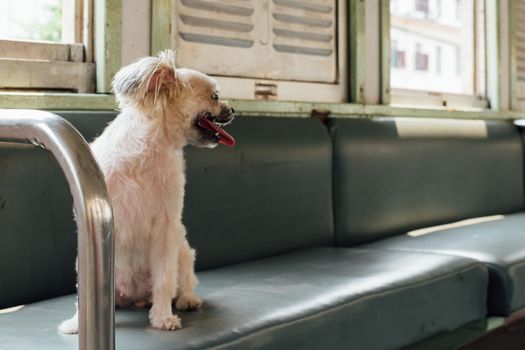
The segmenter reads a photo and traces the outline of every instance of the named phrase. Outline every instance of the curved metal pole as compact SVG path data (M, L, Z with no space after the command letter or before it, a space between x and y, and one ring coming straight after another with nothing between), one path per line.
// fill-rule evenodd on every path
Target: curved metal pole
M89 146L81 135L69 122L58 116L48 112L32 110L12 110L0 109L0 140L15 142L31 143L51 151L61 167L68 181L73 200L78 232L79 349L114 350L114 335L114 229L111 204L102 173L93 155Z

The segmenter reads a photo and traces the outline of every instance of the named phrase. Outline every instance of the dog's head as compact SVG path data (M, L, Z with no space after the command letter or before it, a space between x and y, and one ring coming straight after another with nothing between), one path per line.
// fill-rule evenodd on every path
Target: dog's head
M112 82L112 87L121 108L134 108L138 110L138 115L158 121L170 136L199 147L215 147L219 142L228 146L235 146L235 140L221 127L230 123L234 117L234 110L227 102L220 99L219 87L216 81L203 73L194 70L175 67L175 53L171 50L167 50L154 57L146 57L122 68L115 76Z

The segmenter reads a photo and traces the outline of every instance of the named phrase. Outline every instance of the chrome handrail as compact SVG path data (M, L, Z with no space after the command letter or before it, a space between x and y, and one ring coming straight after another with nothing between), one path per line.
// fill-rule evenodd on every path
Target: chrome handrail
M79 346L80 350L113 350L115 346L114 325L114 232L112 209L103 175L89 146L81 135L69 122L58 116L48 112L32 110L12 110L0 109L0 140L14 142L28 143L45 148L53 154L65 174L72 194L78 232L78 244Z

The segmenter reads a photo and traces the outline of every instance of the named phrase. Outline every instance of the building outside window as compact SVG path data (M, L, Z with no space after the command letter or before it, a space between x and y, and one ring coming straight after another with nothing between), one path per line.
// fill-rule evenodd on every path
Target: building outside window
M427 71L428 69L428 65L429 55L425 53L423 53L421 48L421 44L417 43L416 45L415 60L415 69L418 71Z
M455 74L458 76L462 75L461 74L462 69L462 65L461 48L457 46L455 48Z
M396 89L468 95L476 95L475 68L485 63L477 61L474 30L475 26L474 10L475 0L430 0L426 1L414 0L397 1L395 6L390 7L391 20L391 43L396 42L396 48L402 44L407 50L406 55L414 59L413 63L408 62L406 70L398 70L398 61L393 58L390 78L394 97ZM460 18L456 17L458 10L456 6L460 6ZM421 15L422 11L428 14L424 19Z
M400 49L399 50L398 44L395 40L391 44L391 51L392 68L402 69L405 68L406 64L405 59L405 51Z
M442 62L441 53L441 47L439 46L436 47L435 64L436 74L441 74L441 60Z
M442 16L442 7L441 0L436 0L435 7L435 11L438 18Z
M429 0L416 0L415 8L417 12L418 11L424 13L426 19L427 16L428 18L429 10Z

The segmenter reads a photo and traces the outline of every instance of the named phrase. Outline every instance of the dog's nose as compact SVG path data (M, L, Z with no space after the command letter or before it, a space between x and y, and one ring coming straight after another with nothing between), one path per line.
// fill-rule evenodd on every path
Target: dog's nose
M231 113L234 114L235 112L234 108L232 106L231 108Z

